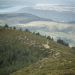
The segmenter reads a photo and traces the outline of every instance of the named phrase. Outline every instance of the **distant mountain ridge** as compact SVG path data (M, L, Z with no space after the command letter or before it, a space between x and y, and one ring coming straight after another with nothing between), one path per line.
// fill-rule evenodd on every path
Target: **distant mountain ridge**
M12 13L4 14L0 14L0 24L6 24L6 23L10 25L21 24L23 24L35 21L47 21L60 23L64 23L71 24L75 24L75 21L71 21L67 22L56 21L52 19L42 18L42 16L40 17L36 16L36 14L34 15L30 13L26 12L28 13L23 12L25 13ZM41 11L40 10L40 12L41 12ZM40 13L39 12L39 14L40 14Z
M53 21L50 19L41 18L39 17L31 14L25 13L11 13L9 14L0 14L0 22L4 22L10 24L23 24L34 21Z
M52 19L54 21L59 22L63 22L67 23L68 22L75 21L75 13L65 11L61 11L61 13L59 9L59 11L51 10L41 10L30 7L26 7L21 9L17 12L24 13L28 13L36 15L43 18Z

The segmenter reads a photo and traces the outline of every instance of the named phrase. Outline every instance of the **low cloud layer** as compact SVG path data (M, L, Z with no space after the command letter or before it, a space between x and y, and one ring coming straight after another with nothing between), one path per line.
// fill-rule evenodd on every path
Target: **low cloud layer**
M57 38L61 38L66 41L70 43L70 46L75 46L75 26L71 24L65 24L53 22L37 21L36 22L32 22L24 25L25 24L20 25L22 24L16 26L18 26L19 27L33 29L31 30L36 29L34 31L40 32L41 34L48 35L52 35L50 36L54 37L55 41Z

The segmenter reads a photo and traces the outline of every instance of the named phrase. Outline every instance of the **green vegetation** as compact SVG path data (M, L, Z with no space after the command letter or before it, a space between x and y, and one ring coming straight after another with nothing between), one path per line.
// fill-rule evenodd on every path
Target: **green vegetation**
M72 47L73 50L75 50L75 47Z
M25 29L26 32L31 32L27 29Z
M14 25L13 29L15 30L16 28Z
M5 24L4 28L7 29L9 28L8 24Z
M57 43L67 46L69 46L69 44L64 41L65 40L59 39L58 38Z
M36 32L36 35L40 35L39 31L37 34Z
M33 64L26 68L24 68L20 70L18 70L18 71L11 74L9 75L75 75L75 56L70 48L64 46L58 45L58 47L56 43L55 45L51 43L50 46L51 47L50 51L51 51L49 56L45 58L44 58L36 63Z
M12 29L6 26L6 28L1 28L0 31L0 75L75 75L75 57L73 49L72 49L67 46L62 45L53 41L50 37L51 36L46 37L39 35L41 34L32 33L28 30L26 29L25 31L19 30L14 29L14 28Z
M48 41L49 40L53 40L54 39L50 37L52 36L47 36Z
M21 68L26 67L31 64L37 62L37 61L42 59L43 58L48 56L50 54L48 53L49 51L50 50L43 48L43 46L41 46L41 44L46 42L46 38L42 37L42 38L41 40L41 36L34 35L30 32L25 32L18 30L4 29L0 29L0 75L8 75L13 72Z

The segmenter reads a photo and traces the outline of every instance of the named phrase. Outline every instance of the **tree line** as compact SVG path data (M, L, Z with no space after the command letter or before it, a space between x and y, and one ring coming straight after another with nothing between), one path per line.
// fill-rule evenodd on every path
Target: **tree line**
M14 26L12 27L7 24L3 25L5 26L0 26L0 29L16 29L16 27Z

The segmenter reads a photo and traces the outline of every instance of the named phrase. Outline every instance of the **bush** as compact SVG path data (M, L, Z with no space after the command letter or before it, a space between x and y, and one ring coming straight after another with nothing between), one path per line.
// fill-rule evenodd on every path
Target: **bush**
M70 45L63 40L59 39L58 38L57 43L63 44L62 45L68 46Z
M40 35L39 31L38 33L37 31L36 35Z
M4 29L8 29L9 28L8 24L5 24Z
M30 32L29 29L25 29L26 32Z
M51 40L51 37L49 36L47 36L47 39Z
M15 30L16 28L14 25L13 29Z

